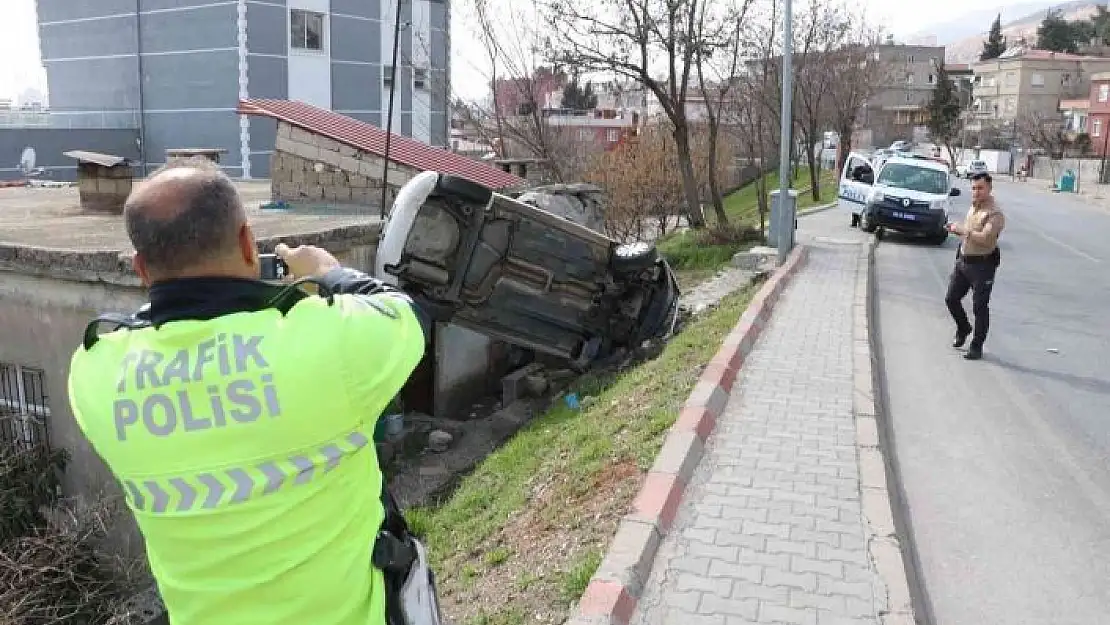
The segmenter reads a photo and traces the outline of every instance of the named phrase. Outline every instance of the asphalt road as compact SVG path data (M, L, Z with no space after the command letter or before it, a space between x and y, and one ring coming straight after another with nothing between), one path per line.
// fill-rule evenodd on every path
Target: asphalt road
M966 362L949 346L954 329L942 300L957 244L953 237L943 249L886 236L877 250L878 317L894 441L928 605L937 625L1091 625L1110 621L1110 211L1076 199L999 181L995 193L1009 220L1001 241L1002 259L992 302L992 326L984 361ZM966 185L955 212L962 216L968 205Z

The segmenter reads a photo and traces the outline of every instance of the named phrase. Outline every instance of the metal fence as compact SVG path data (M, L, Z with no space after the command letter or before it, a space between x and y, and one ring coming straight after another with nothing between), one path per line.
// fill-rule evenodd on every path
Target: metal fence
M50 415L43 371L36 369L12 364L0 363L0 446L20 451L48 447L48 424Z

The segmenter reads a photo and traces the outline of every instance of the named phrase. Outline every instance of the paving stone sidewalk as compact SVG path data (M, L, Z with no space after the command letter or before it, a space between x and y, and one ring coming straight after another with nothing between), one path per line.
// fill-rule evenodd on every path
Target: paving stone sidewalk
M661 546L632 623L636 625L738 625L754 623L821 625L875 625L886 608L886 591L867 552L867 527L861 509L860 479L853 408L853 310L861 237L832 218L821 221L837 224L837 240L800 236L810 247L809 261L783 293L770 323L746 362L681 504L675 524Z

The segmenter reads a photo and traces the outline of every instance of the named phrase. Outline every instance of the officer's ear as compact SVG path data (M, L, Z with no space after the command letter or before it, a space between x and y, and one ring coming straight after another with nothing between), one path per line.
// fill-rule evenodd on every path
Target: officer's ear
M133 268L138 275L144 287L148 287L151 285L151 281L145 260L141 254L135 253L132 258L132 264Z
M238 235L238 241L240 254L244 263L252 268L260 265L256 241L252 229L248 223L243 223L240 227Z

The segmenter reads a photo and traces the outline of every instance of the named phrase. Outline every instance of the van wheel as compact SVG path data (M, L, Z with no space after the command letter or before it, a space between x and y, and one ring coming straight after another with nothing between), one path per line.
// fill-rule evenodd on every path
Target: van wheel
M876 231L877 227L872 221L867 212L861 214L860 221L860 227L863 232L868 233L873 233Z
M640 271L654 265L659 257L656 247L645 242L635 242L631 243L618 245L614 251L611 261L611 268L618 273L630 273Z

